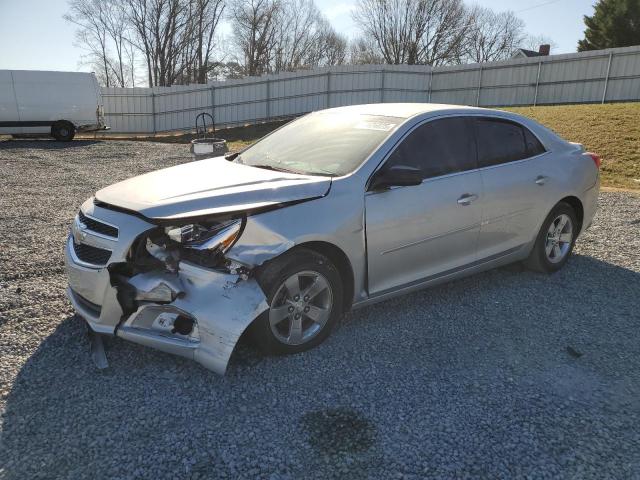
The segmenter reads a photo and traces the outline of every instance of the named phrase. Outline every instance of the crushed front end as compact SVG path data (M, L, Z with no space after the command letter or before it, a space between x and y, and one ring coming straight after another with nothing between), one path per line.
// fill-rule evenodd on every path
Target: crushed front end
M248 266L227 259L224 254L241 235L246 217L230 215L190 222L159 224L131 213L112 208L90 199L82 205L74 221L66 246L66 266L69 282L68 295L77 313L85 319L92 332L116 336L170 353L190 358L219 374L224 374L231 354L239 338L253 320L268 308L266 298Z

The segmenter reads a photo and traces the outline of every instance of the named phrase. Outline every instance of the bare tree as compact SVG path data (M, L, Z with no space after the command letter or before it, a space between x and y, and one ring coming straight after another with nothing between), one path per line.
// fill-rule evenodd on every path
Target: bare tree
M318 47L320 39L320 33L318 28L318 23L322 16L312 0L282 0L276 17L272 71L277 72L296 69L304 65L305 60L313 56Z
M356 65L369 64L379 64L384 63L384 60L378 51L377 47L371 38L360 37L350 43L349 50L349 63Z
M359 25L365 39L369 40L386 63L395 64L424 64L437 65L460 62L465 39L473 21L462 0L358 0L353 16L355 22Z
M280 0L236 0L232 5L231 21L234 34L235 45L244 57L245 75L259 75L268 72L275 45L278 26L278 16L282 7Z
M99 0L72 0L70 3L70 13L64 15L65 20L77 25L79 29L76 33L76 42L89 52L87 62L97 68L97 72L108 88L111 83L112 74L110 66L110 56L108 48L108 35L106 25L106 15L107 3L104 3Z
M213 67L212 55L216 44L216 33L225 8L224 0L188 0L188 14L189 20L185 26L185 34L186 38L185 47L181 54L185 67L178 79L181 83L206 83L210 72Z
M347 40L336 32L316 6L313 0L283 0L279 14L274 59L273 72L320 66L341 64L345 61Z
M137 66L145 65L148 86L159 86L192 83L205 83L212 78L236 77L346 63L347 59L352 63L428 64L433 66L470 61L483 62L507 58L515 48L542 41L523 35L523 22L510 12L497 14L490 10L478 7L468 9L462 0L358 0L353 16L361 31L360 37L350 43L334 29L312 0L69 0L70 12L64 17L79 27L76 41L88 51L83 61L92 66L102 84L125 86L137 84ZM230 7L226 18L232 27L233 48L227 48L218 32L228 1Z
M244 60L246 75L259 75L265 73L274 73L318 66L344 63L346 56L347 40L336 32L316 6L313 0L236 0L232 8L232 25L235 43L240 55Z
M119 86L124 87L128 84L128 78L127 49L130 45L127 17L122 0L104 0L104 15L103 20L106 31L115 50L115 57L116 61L111 64L111 68L117 80Z
M326 66L341 65L347 62L347 51L348 41L346 37L336 32L332 26L324 17L319 27L320 31L318 43L316 50L316 56L309 59L307 63L313 66Z
M524 22L512 12L497 13L488 8L475 7L470 14L473 24L468 33L464 46L465 60L478 63L502 60L510 58L514 50L520 46L525 39L524 30Z
M172 85L176 79L180 77L187 66L184 56L184 50L187 46L190 38L189 25L189 14L188 3L180 0L128 0L129 19L136 34L136 45L144 54L147 65L149 85L168 86Z

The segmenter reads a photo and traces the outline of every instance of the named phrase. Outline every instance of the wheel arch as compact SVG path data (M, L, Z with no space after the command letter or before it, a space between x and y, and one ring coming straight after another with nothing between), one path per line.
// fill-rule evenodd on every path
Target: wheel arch
M339 272L343 283L343 311L347 311L351 309L354 295L354 275L353 268L350 261L344 251L337 246L331 243L323 241L310 241L302 243L296 245L293 249L298 248L304 248L312 250L325 256L335 265Z
M574 196L568 196L561 199L558 203L562 203L563 202L569 204L573 209L575 211L578 222L578 227L577 231L576 236L581 233L583 225L584 217L584 207L582 201L578 197Z

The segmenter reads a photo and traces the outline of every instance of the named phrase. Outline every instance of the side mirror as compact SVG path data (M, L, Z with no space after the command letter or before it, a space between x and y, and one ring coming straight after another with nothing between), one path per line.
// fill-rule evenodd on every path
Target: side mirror
M383 168L376 173L370 185L369 191L374 191L386 189L395 186L411 186L420 185L423 181L421 169L413 167L400 165L396 165L388 168Z

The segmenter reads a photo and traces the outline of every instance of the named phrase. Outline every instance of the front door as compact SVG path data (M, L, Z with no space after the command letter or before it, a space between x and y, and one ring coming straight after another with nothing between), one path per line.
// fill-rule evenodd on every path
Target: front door
M477 169L475 140L471 121L463 117L452 117L430 121L417 127L402 140L383 165L382 169L395 165L413 166L422 170L424 181L418 186L392 187L386 190L365 192L369 295L374 296L400 287L409 286L454 271L476 260L476 244L480 226L482 206L482 187L480 175Z

